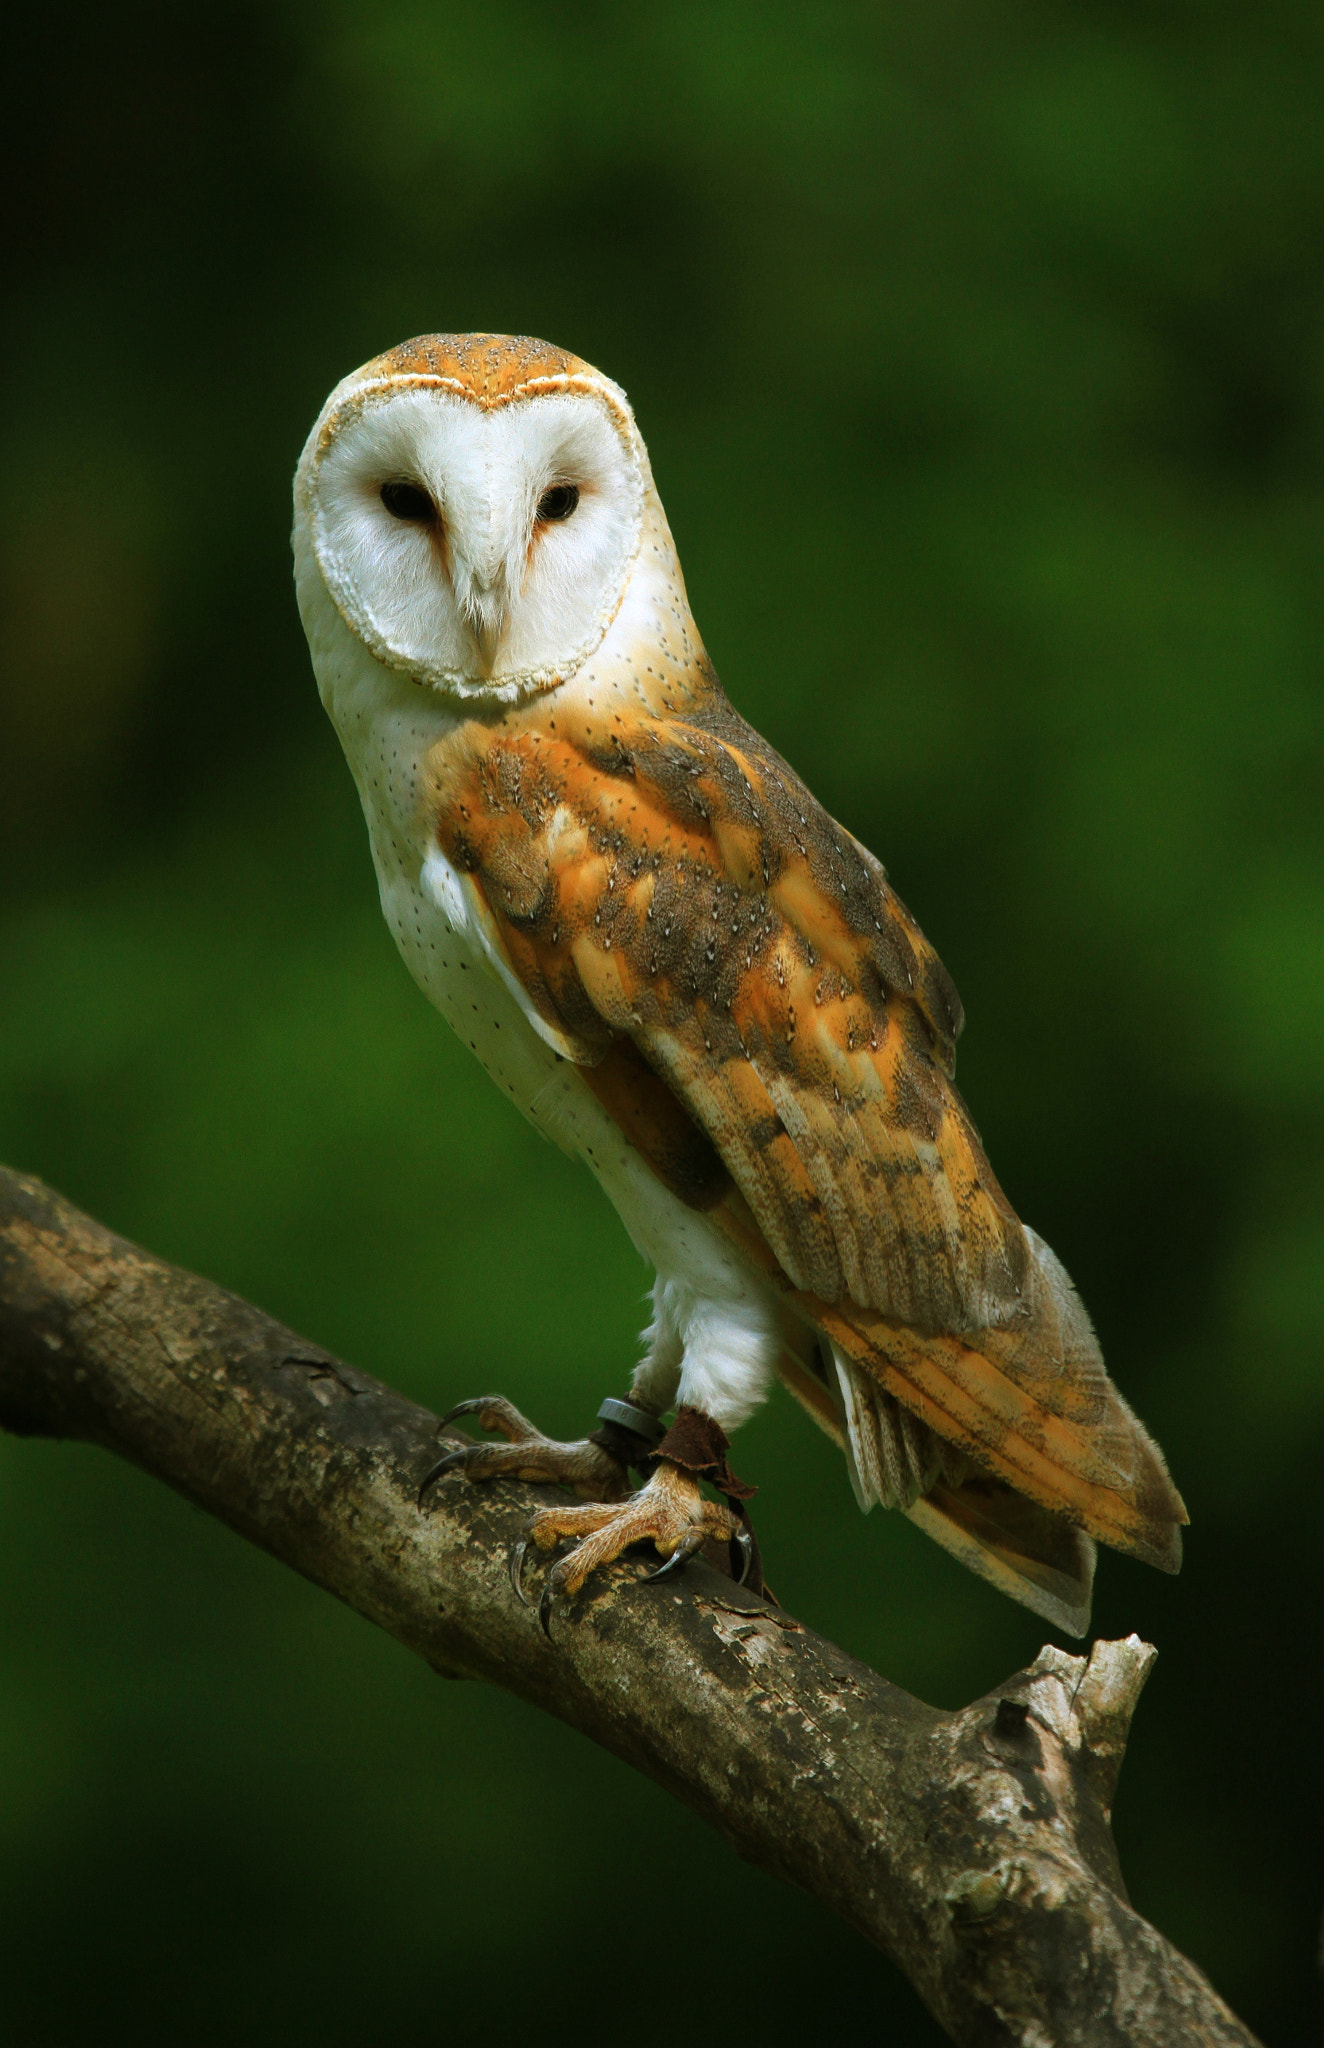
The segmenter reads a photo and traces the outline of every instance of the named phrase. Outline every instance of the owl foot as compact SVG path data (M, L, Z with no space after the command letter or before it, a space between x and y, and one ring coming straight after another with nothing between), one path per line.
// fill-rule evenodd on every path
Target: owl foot
M431 1467L419 1486L419 1506L431 1484L446 1474L457 1471L472 1483L501 1478L564 1485L586 1498L604 1502L623 1501L630 1490L626 1467L600 1444L587 1439L565 1443L546 1438L504 1397L490 1396L461 1401L439 1420L441 1428L462 1415L475 1415L480 1426L507 1439L504 1443L467 1445L449 1451Z
M710 1539L720 1543L739 1542L747 1568L751 1553L749 1538L736 1516L723 1506L705 1499L695 1478L683 1468L663 1458L647 1484L622 1504L596 1503L582 1507L553 1507L538 1513L512 1555L512 1584L525 1604L522 1576L529 1543L546 1552L567 1538L576 1538L575 1547L549 1569L539 1605L539 1619L550 1640L552 1607L557 1597L575 1595L593 1572L616 1560L632 1544L650 1540L665 1561L645 1577L656 1578L679 1567Z

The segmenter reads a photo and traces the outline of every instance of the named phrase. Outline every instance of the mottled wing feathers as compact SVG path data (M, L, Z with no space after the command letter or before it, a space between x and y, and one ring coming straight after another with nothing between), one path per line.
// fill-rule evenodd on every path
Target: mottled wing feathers
M966 1461L939 1438L927 1446L922 1437L908 1459L916 1480L927 1480L927 1492L908 1488L901 1511L965 1566L1068 1633L1082 1635L1088 1625L1095 1560L1094 1542L1060 1499L1050 1509L1025 1497L1003 1478ZM797 1358L785 1355L780 1373L790 1392L846 1454L857 1496L865 1507L873 1504L862 1483L858 1454L850 1438L868 1389L874 1383L872 1372L857 1375L852 1406L845 1406L828 1387L826 1371L815 1377ZM895 1435L898 1420L913 1443L912 1411L893 1399L890 1420Z
M878 1391L892 1396L942 1439L964 1451L985 1472L994 1475L1039 1506L1066 1517L1100 1541L1170 1572L1180 1567L1180 1528L1187 1518L1158 1450L1104 1374L1102 1405L1095 1420L1061 1414L1061 1390L1076 1377L1069 1365L1051 1375L1038 1331L988 1332L976 1339L922 1333L850 1305L804 1304L848 1371L876 1400Z
M530 1004L590 1062L623 1035L674 1092L725 1163L792 1284L829 1302L851 1301L932 1330L973 1330L1015 1318L1029 1259L1023 1230L997 1184L951 1077L961 1007L946 973L871 857L823 812L791 771L713 690L698 710L594 714L541 707L495 730L474 723L436 765L438 834L447 857L478 889Z
M823 1336L837 1379L811 1406L847 1443L860 1495L903 1507L947 1547L1066 1627L1088 1597L1088 1542L1061 1534L1051 1517L1169 1570L1177 1567L1184 1510L1155 1448L1109 1381L1089 1322L1053 1253L1019 1222L995 1180L951 1075L962 1012L948 976L869 854L826 815L782 760L735 715L715 687L694 704L596 712L538 705L497 727L469 724L430 761L438 842L539 1029L566 1054L668 1187L712 1215ZM963 1478L936 1446L954 1447L975 1469Z
M857 1495L865 1507L879 1501L901 1508L964 1561L1013 1515L997 1492L969 1493L977 1477L992 1478L1043 1513L1042 1541L1034 1517L1018 1514L1016 1538L974 1567L1046 1616L1074 1626L1027 1591L1005 1583L1018 1547L1035 1549L1046 1568L1065 1568L1061 1539L1051 1533L1052 1518L1063 1518L1088 1535L1170 1572L1179 1569L1186 1511L1154 1444L1111 1383L1086 1314L1057 1259L1035 1233L1026 1231L1032 1259L1022 1315L1013 1326L964 1335L921 1331L877 1312L792 1291L791 1301L824 1340L817 1376L788 1355L778 1369L789 1390L846 1450ZM712 1212L726 1236L773 1280L780 1269L734 1189ZM944 1445L972 1461L967 1481L950 1463ZM912 1417L937 1443L917 1438L907 1424ZM1083 1572L1088 1553L1078 1547L1072 1554ZM1088 1578L1079 1581L1080 1598L1087 1597Z

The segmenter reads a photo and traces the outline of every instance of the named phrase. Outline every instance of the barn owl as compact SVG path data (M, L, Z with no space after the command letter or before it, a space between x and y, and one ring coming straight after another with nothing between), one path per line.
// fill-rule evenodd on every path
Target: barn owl
M643 1353L626 1397L603 1401L600 1430L572 1444L549 1440L499 1395L459 1403L498 1439L450 1451L435 1469L478 1482L506 1476L568 1485L581 1501L535 1515L525 1543L557 1556L544 1578L542 1614L633 1543L651 1542L669 1569L709 1542L747 1541L747 1494L726 1460L728 1438L778 1379L842 1448L859 1505L897 1508L983 1578L1072 1634L1087 1626L1096 1541L1175 1572L1186 1513L1157 1448L1108 1378L1094 1332L1065 1270L1000 1189L952 1076L963 1010L949 977L871 853L834 819L725 698L698 634L643 442L622 390L583 360L532 338L477 335L421 337L379 356L336 386L313 428L296 471L294 543L298 599L320 692L362 798L385 918L414 977L526 1118L596 1175L656 1277Z

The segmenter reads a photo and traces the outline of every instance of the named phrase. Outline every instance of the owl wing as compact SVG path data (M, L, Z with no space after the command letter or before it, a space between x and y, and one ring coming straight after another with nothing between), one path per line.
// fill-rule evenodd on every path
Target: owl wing
M626 1039L715 1147L792 1286L832 1304L848 1301L929 1330L968 1331L1012 1321L1020 1311L1030 1257L1023 1229L996 1181L952 1077L961 1006L948 976L871 855L825 813L789 768L720 698L703 714L569 721L566 714L518 729L473 728L437 812L443 852L462 876L503 976L521 988L537 1029L590 1068Z
M965 1561L1065 1627L1082 1628L1093 1561L1088 1536L1175 1571L1186 1513L1152 1442L1112 1385L1084 1310L1049 1247L1022 1226L998 1185L952 1077L961 1006L946 973L870 854L825 814L783 761L716 696L703 713L656 717L471 728L438 790L437 835L497 969L545 1038L570 1059L663 1181L713 1220L777 1284L821 1339L821 1378L787 1364L782 1377L847 1448L859 1498L901 1507ZM975 1462L952 1469L944 1445ZM1087 1536L1063 1538L1059 1517Z

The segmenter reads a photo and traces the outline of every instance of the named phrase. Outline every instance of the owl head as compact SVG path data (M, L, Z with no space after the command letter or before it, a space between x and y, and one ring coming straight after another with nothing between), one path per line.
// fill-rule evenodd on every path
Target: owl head
M303 450L295 483L295 555L311 558L344 625L386 667L458 696L512 702L568 679L599 646L621 603L640 540L651 484L645 452L623 393L589 364L535 339L478 334L428 336L404 343L346 378L329 398Z

